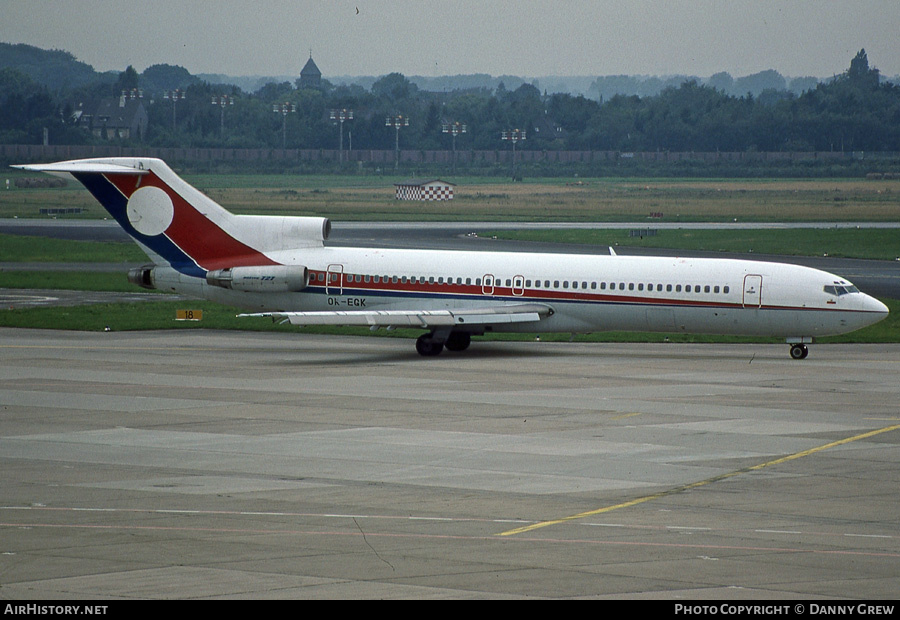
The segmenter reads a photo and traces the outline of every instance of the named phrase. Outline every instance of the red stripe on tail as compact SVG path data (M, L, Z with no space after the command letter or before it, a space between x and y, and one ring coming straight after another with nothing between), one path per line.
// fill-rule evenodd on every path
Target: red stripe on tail
M202 268L209 270L240 266L274 265L278 264L257 250L239 241L216 225L159 178L156 174L151 171L145 176L109 174L104 175L127 199L140 187L153 186L165 191L172 201L174 209L174 218L163 234L173 242Z

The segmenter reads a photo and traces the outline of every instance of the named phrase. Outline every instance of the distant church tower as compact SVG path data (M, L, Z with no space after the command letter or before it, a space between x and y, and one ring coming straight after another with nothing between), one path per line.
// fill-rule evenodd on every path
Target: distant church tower
M300 79L299 88L316 88L320 87L322 73L316 65L312 58L311 49L309 59L303 68L300 73Z

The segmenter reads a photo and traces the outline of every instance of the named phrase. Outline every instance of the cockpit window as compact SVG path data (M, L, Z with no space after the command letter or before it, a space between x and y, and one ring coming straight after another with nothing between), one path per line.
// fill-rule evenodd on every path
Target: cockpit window
M847 294L854 293L858 293L859 291L856 286L850 285L825 285L824 288L824 292L836 296L841 296Z

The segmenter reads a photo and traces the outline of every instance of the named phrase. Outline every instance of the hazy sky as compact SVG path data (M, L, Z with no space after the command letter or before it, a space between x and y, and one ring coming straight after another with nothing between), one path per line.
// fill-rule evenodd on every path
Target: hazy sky
M130 64L140 72L152 64L182 65L192 73L223 73L233 75L297 75L311 53L323 75L382 75L396 71L406 75L507 74L533 78L546 75L689 74L704 77L723 70L737 77L772 68L789 77L810 76L825 77L847 70L852 56L865 47L871 65L887 76L900 75L900 0L440 0L148 0L0 0L0 41L68 51L98 70L123 70Z

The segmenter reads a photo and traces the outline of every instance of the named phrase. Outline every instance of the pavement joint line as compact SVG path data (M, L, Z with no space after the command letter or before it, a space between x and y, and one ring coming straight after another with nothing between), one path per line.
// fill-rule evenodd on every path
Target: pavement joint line
M897 424L856 435L755 465L728 472L699 481L682 485L677 487L637 498L621 503L552 520L543 521L499 533L498 536L512 536L556 525L631 507L708 485L740 475L753 472L772 466L781 464L817 453L832 448L878 435L884 433L900 429L900 424Z

